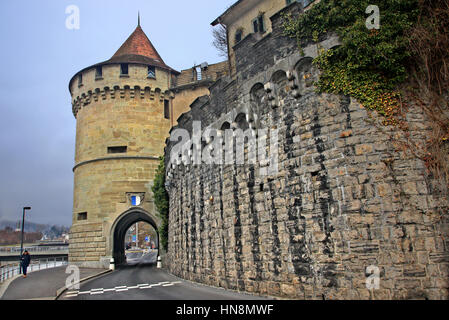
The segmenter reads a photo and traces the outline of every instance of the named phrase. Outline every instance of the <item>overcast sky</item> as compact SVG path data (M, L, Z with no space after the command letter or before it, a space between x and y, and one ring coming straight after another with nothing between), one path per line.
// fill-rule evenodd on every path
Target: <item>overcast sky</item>
M192 1L118 0L38 0L19 1L5 0L0 2L0 37L1 43L0 58L1 64L0 89L0 220L21 220L22 206L32 206L27 219L37 223L61 224L70 226L72 213L74 149L76 119L72 116L68 82L76 72L90 65L109 59L134 30L137 24L137 11L140 11L142 28L167 64L177 70L186 69L203 62L215 63L223 60L212 45L211 22L236 0L196 0ZM80 9L80 30L70 30L66 28L66 7L74 4Z

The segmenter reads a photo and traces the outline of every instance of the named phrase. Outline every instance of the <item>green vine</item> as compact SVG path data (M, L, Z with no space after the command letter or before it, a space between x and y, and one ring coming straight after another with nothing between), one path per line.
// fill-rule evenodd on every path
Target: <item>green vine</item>
M327 51L321 50L314 63L321 71L320 79L316 84L318 91L353 96L366 108L377 111L384 116L386 124L397 124L396 114L400 111L401 95L397 87L407 79L406 65L410 54L407 48L408 41L406 31L410 29L416 21L418 11L418 0L379 0L374 2L380 8L380 29L368 29L365 24L369 14L365 13L366 8L372 4L372 0L322 0L305 13L296 18L285 16L284 30L286 35L297 38L300 47L311 41L318 43L329 31L337 34L341 42L341 46Z
M168 194L165 189L165 166L164 157L161 157L160 162L154 180L154 184L152 190L154 197L154 202L162 222L159 228L159 233L161 244L166 252L168 248L168 223L169 201Z

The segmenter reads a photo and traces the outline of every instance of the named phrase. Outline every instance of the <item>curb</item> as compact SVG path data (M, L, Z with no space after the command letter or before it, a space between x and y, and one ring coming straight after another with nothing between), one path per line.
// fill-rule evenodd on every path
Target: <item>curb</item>
M1 300L4 294L7 290L9 286L13 281L21 276L20 274L6 280L1 286L0 284L0 298Z
M99 273L86 277L78 281L76 284L79 284L86 281L99 276L112 272L113 271L109 269ZM65 292L69 289L65 286L56 291L56 296L53 298L51 299L56 300Z
M168 269L163 268L160 270L163 270L168 274L178 279L185 281L185 282L208 288L212 288L216 289L244 295L249 296L255 297L266 298L269 300L287 300L289 299L284 299L280 297L259 294L236 290L232 289L228 289L223 287L219 287L199 282L197 282L179 277L179 276L175 275L168 271Z

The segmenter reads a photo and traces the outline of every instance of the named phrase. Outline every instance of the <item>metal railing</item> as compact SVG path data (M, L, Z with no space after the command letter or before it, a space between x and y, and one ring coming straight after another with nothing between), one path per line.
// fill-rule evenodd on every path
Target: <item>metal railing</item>
M61 251L68 250L68 246L34 246L30 247L24 247L23 250L26 250L30 252L35 252L54 251ZM15 253L15 252L20 253L21 248L19 247L0 247L0 252Z
M36 259L31 261L29 267L28 265L27 273L30 273L36 271L52 268L63 266L68 264L68 257L56 257L54 258L40 259ZM8 279L20 274L20 266L19 262L14 264L6 265L0 267L0 283Z

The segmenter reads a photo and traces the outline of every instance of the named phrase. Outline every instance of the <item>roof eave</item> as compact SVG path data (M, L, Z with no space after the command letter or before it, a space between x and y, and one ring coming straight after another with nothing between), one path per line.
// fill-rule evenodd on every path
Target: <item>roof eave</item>
M81 73L94 68L101 66L117 64L126 63L134 65L154 66L158 68L163 69L177 75L178 75L182 73L166 65L165 66L142 62L122 61L123 62L117 61L111 61L112 57L111 59L92 65L88 67L84 68L76 73L70 80L69 83L69 92L72 93L71 88L72 83L77 76Z

